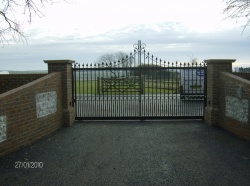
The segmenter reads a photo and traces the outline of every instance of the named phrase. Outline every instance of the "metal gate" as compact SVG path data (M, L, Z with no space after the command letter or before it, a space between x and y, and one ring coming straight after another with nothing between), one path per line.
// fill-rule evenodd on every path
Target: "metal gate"
M206 67L205 63L188 63L168 62L159 60L145 51L145 45L139 41L134 46L134 52L118 61L110 63L86 64L74 64L72 72L72 83L73 101L76 112L76 120L93 119L155 119L159 118L163 119L186 118L204 118L204 109L206 101Z

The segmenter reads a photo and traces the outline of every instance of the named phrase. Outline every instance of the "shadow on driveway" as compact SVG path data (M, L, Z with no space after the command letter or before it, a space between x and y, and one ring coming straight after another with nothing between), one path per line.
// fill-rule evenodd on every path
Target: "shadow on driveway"
M144 186L149 185L200 185L241 186L250 184L250 143L242 140L220 129L208 126L199 120L169 120L165 121L90 121L78 122L70 128L63 128L51 135L40 141L1 158L0 159L0 185L4 185L8 186L15 185L56 185L60 186L73 185L113 185L117 186L128 185L140 185ZM43 165L43 168L26 168L32 164L28 162L43 162L32 166Z

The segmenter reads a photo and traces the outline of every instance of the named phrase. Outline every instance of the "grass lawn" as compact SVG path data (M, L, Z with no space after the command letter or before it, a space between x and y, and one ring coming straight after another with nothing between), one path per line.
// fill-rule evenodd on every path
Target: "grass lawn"
M92 81L88 80L90 81L76 81L76 83L75 87L74 87L77 94L98 94L97 89L97 81Z

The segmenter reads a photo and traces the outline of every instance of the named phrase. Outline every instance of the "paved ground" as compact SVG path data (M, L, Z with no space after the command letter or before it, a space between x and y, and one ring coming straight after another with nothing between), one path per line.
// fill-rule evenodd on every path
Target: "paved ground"
M96 186L103 185L113 185L117 186L128 185L178 185L182 186L187 185L198 185L243 186L250 185L250 143L240 139L220 129L206 126L202 121L196 120L186 120L178 121L102 121L98 122L90 121L80 122L69 128L63 128L44 139L36 143L4 157L0 158L0 185L53 185L57 186L80 185L92 185ZM23 165L27 167L27 162L43 162L43 168L19 168ZM19 161L26 163L20 164L14 163Z

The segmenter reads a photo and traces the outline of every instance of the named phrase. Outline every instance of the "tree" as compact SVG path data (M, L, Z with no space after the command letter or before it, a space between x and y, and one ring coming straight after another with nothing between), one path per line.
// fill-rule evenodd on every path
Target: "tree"
M112 67L116 67L125 68L121 70L122 69L118 70L110 69L110 71L113 75L115 77L126 76L126 77L130 75L130 71L128 68L128 67L132 67L133 58L132 54L129 55L123 52L118 52L114 53L109 53L102 55L97 59L96 63L97 63L99 67L103 67L107 68Z
M194 57L193 53L191 56L188 56L190 59L188 63L191 65L194 65L198 64L198 59L195 57Z
M103 67L131 67L132 63L132 58L131 54L129 55L123 52L117 52L115 53L108 53L103 55L99 57L96 63L98 63Z
M156 77L160 68L161 68L161 66L156 64L143 64L136 66L139 68L137 68L133 71L133 75L135 76L138 76L142 75L148 77Z
M250 0L225 0L226 4L226 6L224 10L224 14L228 15L227 16L226 18L228 19L228 18L232 19L236 19L237 21L242 18L245 19L245 23L244 23L242 32L244 32L247 27L249 26L250 22Z
M15 42L22 41L26 41L26 37L24 33L22 27L26 19L30 24L32 21L32 19L35 15L40 17L44 16L44 12L45 4L52 4L56 2L53 0L2 0L2 4L0 6L0 43L2 44L7 43L12 40L17 41ZM59 1L61 0L56 0Z

